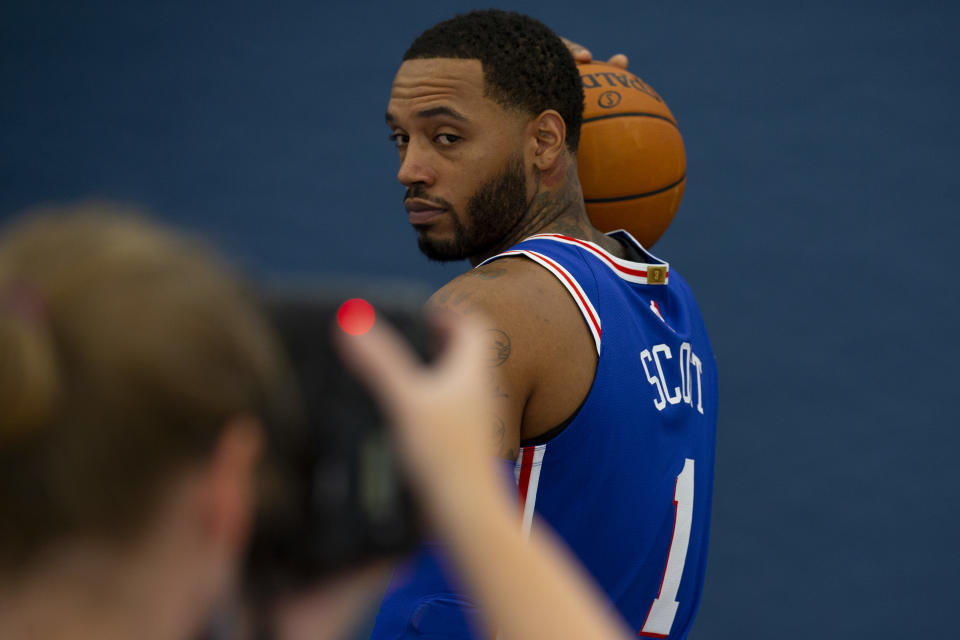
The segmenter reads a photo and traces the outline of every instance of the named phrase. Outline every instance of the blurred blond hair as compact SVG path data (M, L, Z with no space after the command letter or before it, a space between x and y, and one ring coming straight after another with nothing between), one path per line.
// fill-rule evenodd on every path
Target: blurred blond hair
M210 452L222 428L230 419L246 415L265 416L283 402L284 368L272 335L240 280L211 251L195 241L154 224L140 214L116 206L92 204L72 208L36 210L23 214L0 235L0 514L0 570L24 565L51 543L68 536L126 537L144 522L166 479Z

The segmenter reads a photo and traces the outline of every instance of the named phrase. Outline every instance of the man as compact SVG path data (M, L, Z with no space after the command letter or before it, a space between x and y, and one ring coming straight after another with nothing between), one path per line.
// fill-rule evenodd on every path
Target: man
M422 251L432 260L469 260L474 268L441 288L431 299L432 307L464 314L480 312L489 320L491 387L498 403L490 425L502 456L515 462L522 528L532 530L534 509L566 542L637 634L656 637L685 638L697 607L704 575L711 500L717 397L716 367L705 327L690 290L677 274L624 233L604 235L589 223L577 175L576 152L584 100L579 75L565 43L541 23L519 14L492 10L469 13L435 25L414 41L395 77L386 116L400 155L399 181L406 187L405 205ZM395 575L382 604L372 638L465 637L483 634L474 624L473 605L445 580L442 551L426 550Z

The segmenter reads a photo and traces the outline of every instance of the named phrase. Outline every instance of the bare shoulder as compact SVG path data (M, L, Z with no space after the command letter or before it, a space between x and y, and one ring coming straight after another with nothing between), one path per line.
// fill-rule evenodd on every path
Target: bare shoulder
M428 302L428 308L445 310L463 314L483 313L490 321L499 324L505 322L513 327L524 323L522 318L538 310L542 311L564 301L565 292L555 277L534 262L522 257L508 257L477 267L455 278L435 293Z
M482 314L488 325L490 344L490 358L488 365L497 371L499 390L511 405L512 415L518 415L523 439L534 437L561 423L579 406L591 386L596 363L596 349L579 308L556 277L537 263L522 257L508 257L486 264L458 277L439 290L430 300L429 307L465 314Z
M550 273L535 263L523 257L508 257L476 268L458 277L436 292L428 304L428 308L466 315L479 315L488 328L492 351L490 365L502 369L501 374L510 377L516 390L526 394L539 383L544 354L553 344L566 339L566 334L578 320L575 315L568 315L566 292Z

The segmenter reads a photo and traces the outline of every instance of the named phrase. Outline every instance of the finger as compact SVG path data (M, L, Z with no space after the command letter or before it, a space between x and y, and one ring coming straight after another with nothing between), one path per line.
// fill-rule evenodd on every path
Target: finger
M467 377L478 382L482 377L484 349L488 346L484 342L485 329L489 323L482 319L482 314L463 316L452 312L440 311L432 313L430 321L435 332L442 340L443 348L430 369L433 374L447 379Z
M592 60L592 54L587 48L566 38L561 38L561 39L570 52L577 63L590 63Z
M403 391L416 376L421 368L413 352L397 331L382 318L378 318L373 327L363 335L350 335L335 328L335 342L345 362L382 402L391 407L396 407L403 396Z
M485 351L489 348L485 338L487 324L475 317L455 316L450 316L442 318L448 338L447 347L444 353L442 362L438 363L438 370L441 374L448 373L465 375L471 378L481 378L484 367L484 361Z
M587 64L592 62L592 56L591 52L585 49L582 49L572 53L574 60L577 64Z
M621 68L625 70L628 68L629 60L625 54L619 53L613 56L608 60L608 64Z

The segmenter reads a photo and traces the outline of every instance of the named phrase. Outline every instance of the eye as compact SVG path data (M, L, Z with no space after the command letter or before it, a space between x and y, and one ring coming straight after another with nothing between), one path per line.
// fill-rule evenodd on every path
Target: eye
M434 139L439 145L444 146L451 146L463 139L459 136L451 134L439 134Z
M389 136L390 140L394 143L397 148L403 148L408 144L409 140L409 135L402 133L394 133Z

